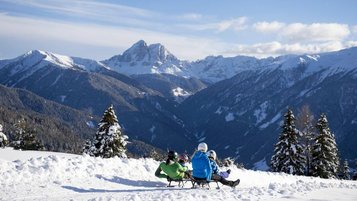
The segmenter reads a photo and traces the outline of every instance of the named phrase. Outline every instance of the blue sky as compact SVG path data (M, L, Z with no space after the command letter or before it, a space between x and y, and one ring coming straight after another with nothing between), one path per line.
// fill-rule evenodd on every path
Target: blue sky
M0 59L13 58L33 49L38 49L66 55L102 60L123 52L134 43L142 39L149 44L156 43L161 43L172 53L181 59L192 60L202 59L210 55L221 55L225 56L248 55L259 57L276 56L286 54L297 54L327 52L357 46L357 1L351 0L334 1L330 0L253 0L246 1L236 0L182 0L178 1L148 0L109 0L103 1L85 0L0 0Z

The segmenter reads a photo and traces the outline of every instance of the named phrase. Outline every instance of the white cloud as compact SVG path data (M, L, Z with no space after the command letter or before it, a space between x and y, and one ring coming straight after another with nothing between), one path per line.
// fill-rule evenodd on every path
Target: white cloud
M353 25L355 26L352 26L352 32L356 34L357 34L357 25Z
M253 28L259 32L263 32L264 33L268 32L268 33L272 32L276 32L282 29L285 25L285 23L277 22L278 21L268 22L263 21L265 22L258 22L254 24L253 23Z
M218 23L217 24L217 30L220 32L230 29L232 29L236 31L240 31L246 29L246 25L245 24L247 20L247 18L245 17L239 17L239 18L228 20L222 21Z
M300 23L295 23L287 25L282 32L282 36L286 37L288 40L293 41L332 41L341 40L347 37L350 33L350 31L348 25L344 24L330 23L314 23L309 25Z
M199 58L203 58L208 55L214 54L223 49L224 45L218 41L211 39L204 38L190 37L136 28L131 28L116 26L105 26L93 24L79 24L56 21L50 21L19 17L8 16L0 12L0 26L2 30L0 33L0 40L12 40L14 44L18 40L26 40L29 44L29 49L33 49L39 41L46 41L47 46L58 46L58 44L72 44L82 45L94 47L88 51L88 55L92 55L96 53L96 47L104 48L103 47L119 49L123 51L142 38L149 43L155 43L159 42L166 46L172 53L182 59L194 60ZM113 52L112 55L107 55L107 58L122 52Z
M236 45L230 50L223 53L229 55L246 55L260 57L276 56L288 54L296 54L315 53L335 51L345 48L353 46L357 41L343 43L338 41L333 41L322 43L303 44L299 43L285 44L275 41L274 42L260 43L249 45L240 44Z
M275 21L271 22L258 22L252 25L256 31L266 33L277 33L277 35L280 39L291 42L316 42L337 41L341 41L351 34L348 24L326 23L315 23L311 24L295 23L287 24L280 22Z
M357 41L346 41L345 43L347 47L356 47L357 45Z
M188 24L184 24L178 25L181 27L196 31L199 31L212 30L217 32L221 32L226 31L232 29L230 30L240 31L246 29L247 27L246 23L247 19L246 17L241 17L237 18L228 20L224 20L219 22L208 23Z
M188 13L184 14L178 17L178 19L190 20L195 21L200 20L204 17L200 14L194 13Z
M107 14L113 14L116 16L121 15L125 15L147 17L151 16L156 14L151 11L134 7L127 6L111 3L106 3L98 1L92 0L50 0L52 1L44 0L29 1L27 0L2 0L10 3L40 9L45 9L43 10L59 13L66 15L82 15L87 17L90 16L102 16L111 17Z

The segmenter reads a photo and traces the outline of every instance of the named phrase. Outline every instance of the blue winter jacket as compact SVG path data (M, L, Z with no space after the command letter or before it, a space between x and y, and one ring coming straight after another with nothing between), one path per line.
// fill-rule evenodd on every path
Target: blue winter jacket
M193 168L192 176L196 178L211 180L212 170L212 168L210 164L210 161L205 153L201 151L197 151L193 157L192 160L192 170Z
M219 174L220 170L216 162L215 161L210 159L210 164L212 169L212 173L215 174Z

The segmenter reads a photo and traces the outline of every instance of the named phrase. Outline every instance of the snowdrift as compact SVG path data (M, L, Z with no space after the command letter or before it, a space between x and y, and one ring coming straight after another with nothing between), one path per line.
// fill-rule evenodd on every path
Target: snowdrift
M231 166L232 172L229 179L241 178L241 184L235 189L224 186L219 190L215 189L215 185L211 185L213 189L191 189L191 184L187 183L184 188L166 188L167 182L154 176L155 171L160 163L151 159L128 159L114 158L106 159L77 155L50 152L18 151L8 148L0 150L0 188L1 195L0 200L97 200L225 200L308 200L312 199L331 200L357 200L357 181L329 180L309 177L295 176L279 173L274 173L246 170L241 170Z

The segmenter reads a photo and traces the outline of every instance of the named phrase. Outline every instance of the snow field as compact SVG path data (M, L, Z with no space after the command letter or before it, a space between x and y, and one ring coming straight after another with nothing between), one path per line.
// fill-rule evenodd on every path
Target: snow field
M316 197L325 196L324 200L335 200L330 198L339 198L343 200L357 200L357 181L330 180L308 177L294 176L281 173L274 173L246 170L241 170L231 166L232 172L229 179L233 180L240 178L242 183L235 189L224 186L219 190L215 189L216 184L211 184L211 189L190 189L191 184L187 182L183 189L176 187L168 189L166 180L157 178L153 175L160 162L149 159L127 159L115 158L105 159L86 156L59 153L28 151L16 151L8 148L0 150L0 200L94 200L149 200L267 200L310 200L310 195Z

